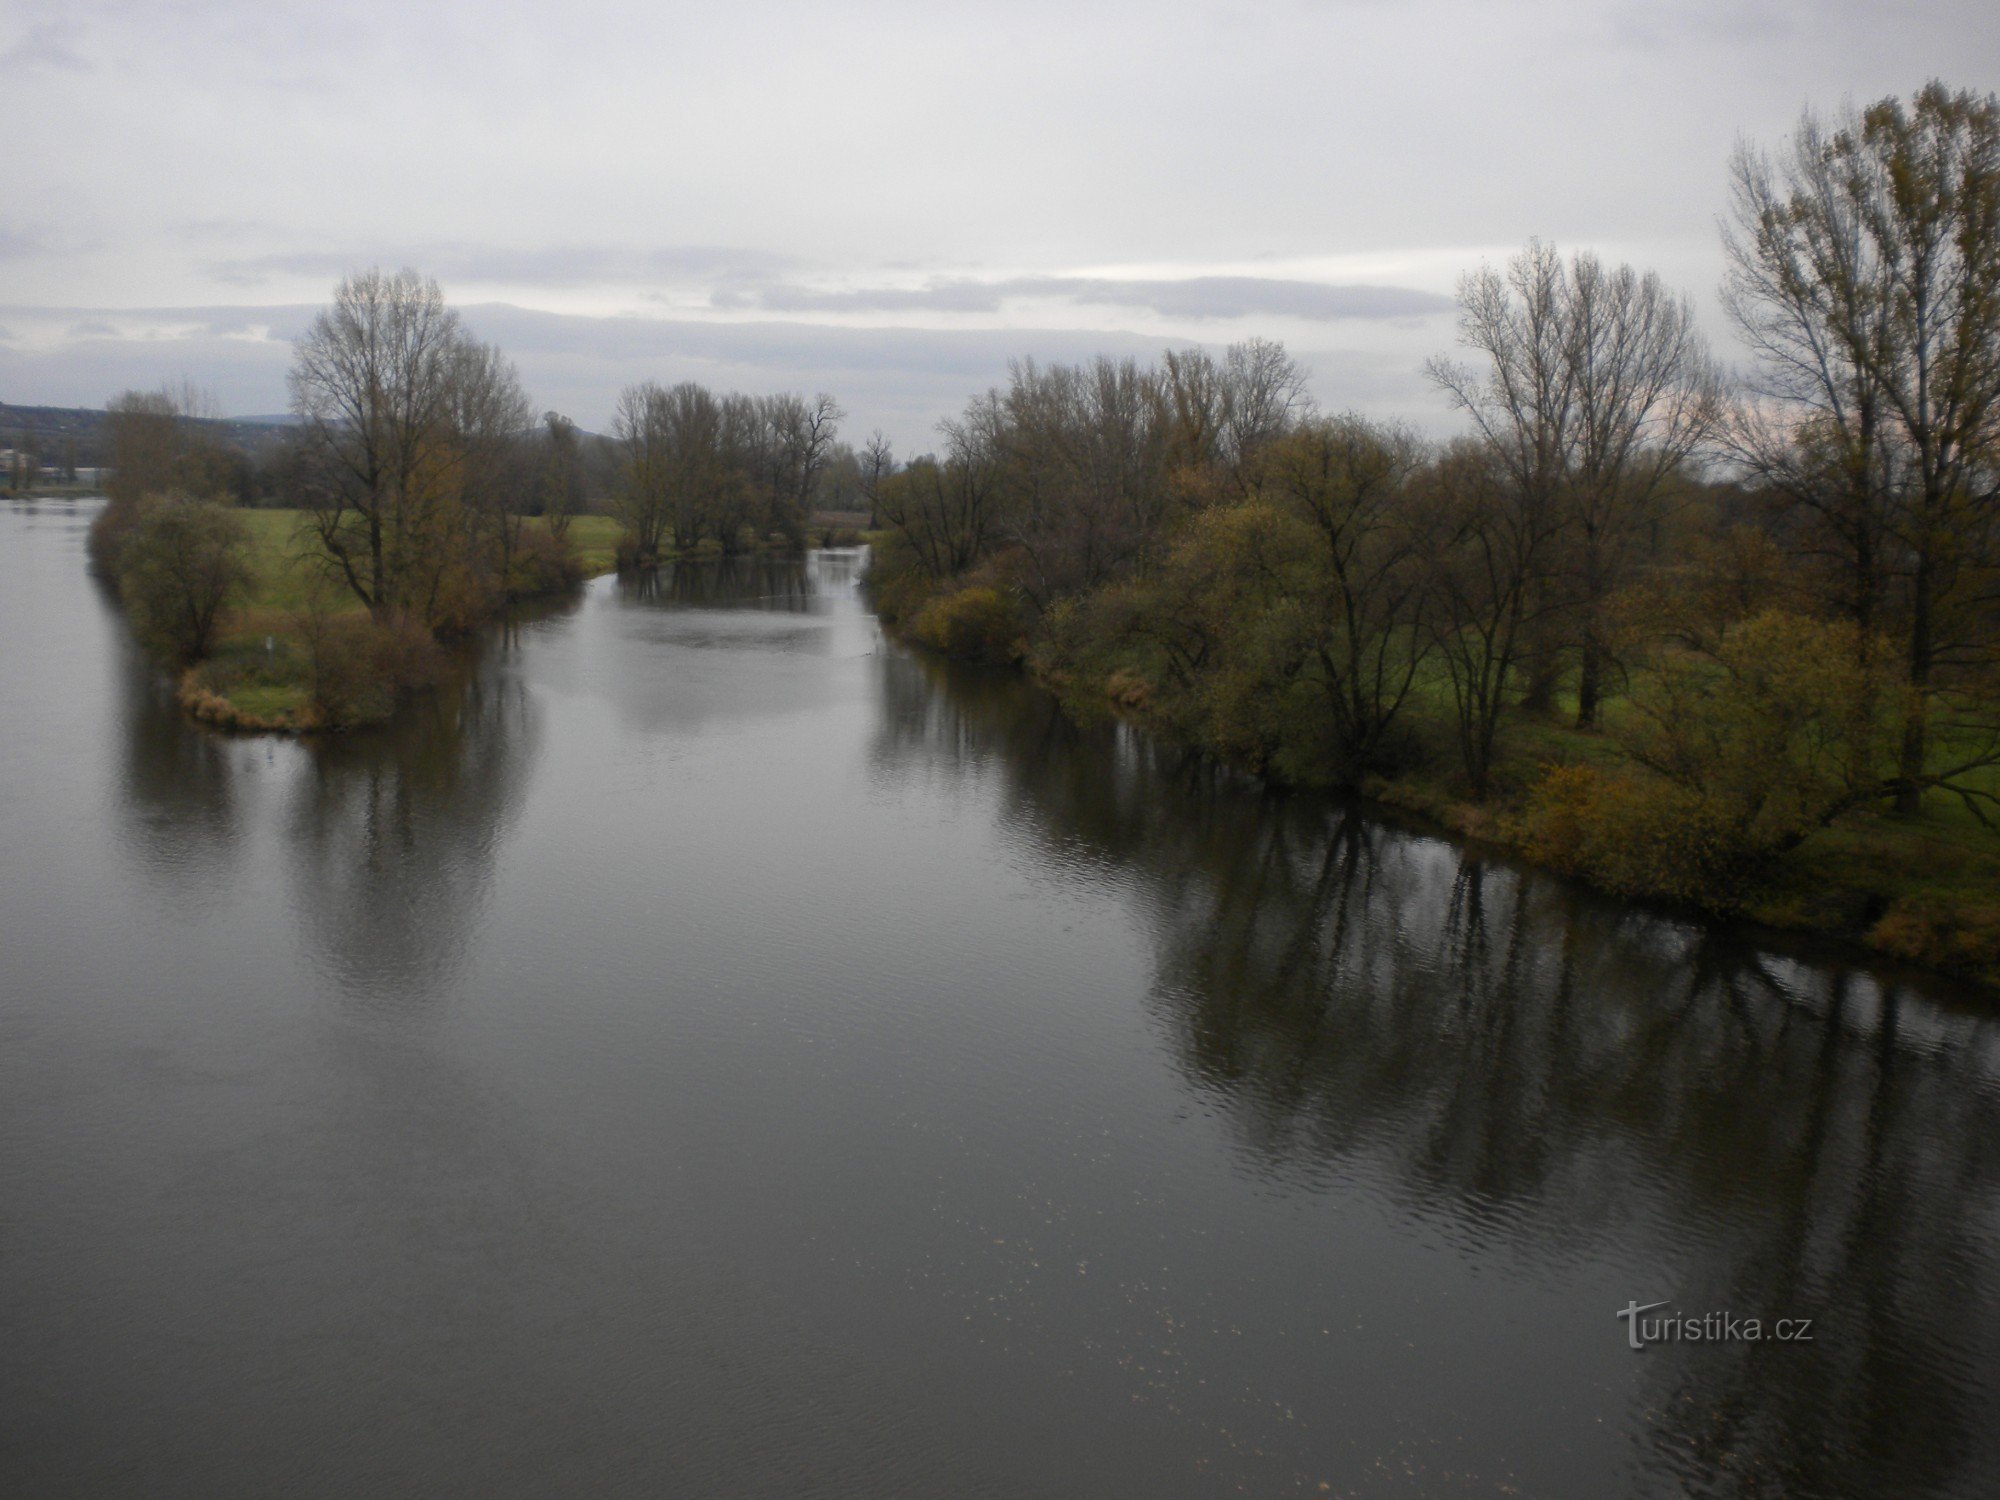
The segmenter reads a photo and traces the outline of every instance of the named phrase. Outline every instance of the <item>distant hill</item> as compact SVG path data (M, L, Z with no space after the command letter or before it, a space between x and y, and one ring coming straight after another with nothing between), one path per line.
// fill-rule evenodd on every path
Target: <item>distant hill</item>
M109 463L105 410L98 408L73 408L0 403L0 447L28 446L38 451L45 462L73 461L77 466L94 467ZM271 414L203 421L201 425L217 431L225 441L247 453L254 453L278 440L284 430L297 420L288 414Z

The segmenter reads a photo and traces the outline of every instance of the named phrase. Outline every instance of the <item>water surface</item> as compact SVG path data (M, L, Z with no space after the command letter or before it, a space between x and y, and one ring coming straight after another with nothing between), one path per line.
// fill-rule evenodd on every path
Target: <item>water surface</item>
M1291 1494L1988 1495L2000 1489L2000 1027L1945 986L1614 906L1328 801L1275 798L1114 726L1078 729L1016 678L949 670L886 644L855 593L855 554L679 570L642 589L599 579L576 606L495 633L464 682L392 728L318 745L215 735L184 723L83 567L88 506L40 503L0 509L0 1491L38 1495L1254 1496ZM1663 1300L1682 1312L1813 1319L1813 1341L1627 1346L1618 1307Z

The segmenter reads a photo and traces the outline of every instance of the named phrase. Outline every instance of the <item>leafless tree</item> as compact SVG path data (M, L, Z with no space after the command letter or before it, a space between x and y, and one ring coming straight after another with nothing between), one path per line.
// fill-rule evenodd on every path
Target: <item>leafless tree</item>
M293 408L300 421L300 473L314 531L332 570L373 613L428 610L441 575L460 493L452 391L467 336L435 281L407 269L392 275L374 269L346 278L297 344L290 379Z
M1316 544L1293 603L1308 624L1310 652L1330 725L1334 761L1342 778L1355 785L1374 762L1410 695L1433 642L1429 605L1434 576L1422 509L1413 503L1409 488L1423 461L1422 445L1410 432L1346 416L1305 422L1269 447L1265 489L1305 521Z
M1934 81L1907 105L1892 97L1826 124L1808 114L1779 159L1742 147L1734 162L1727 301L1738 326L1759 355L1757 394L1792 420L1740 426L1739 446L1756 470L1822 522L1846 555L1857 619L1873 620L1891 576L1898 582L1903 668L1913 696L1901 743L1899 810L1915 812L1939 699L1969 672L1991 671L2000 642L1995 616L2000 607L2000 97L1949 91Z
M544 414L542 463L539 477L540 509L549 531L559 544L566 540L571 519L583 509L586 482L585 465L580 435L575 423L562 414L550 411Z
M1559 253L1537 240L1510 262L1504 276L1488 267L1462 278L1458 291L1460 342L1484 358L1484 366L1470 366L1435 357L1426 368L1431 379L1473 420L1476 431L1511 486L1526 528L1539 535L1550 529L1562 510L1577 426L1576 371L1569 354L1566 279ZM1533 706L1544 706L1553 689L1553 642L1539 639L1518 643L1531 675L1527 699ZM1539 625L1549 619L1553 580L1540 576L1527 584L1538 596L1537 606L1525 612ZM1545 547L1538 550L1537 563L1549 562Z
M630 547L625 560L642 567L654 564L659 558L661 542L672 520L671 482L663 413L667 393L651 381L624 387L614 412L611 435L619 457L615 509Z
M1562 524L1556 508L1522 487L1517 469L1503 460L1491 443L1465 439L1446 452L1426 475L1431 591L1429 619L1450 680L1461 759L1474 797L1483 800L1489 788L1499 724L1536 623L1536 611L1551 607L1546 594L1537 588Z
M1576 420L1576 448L1568 491L1570 517L1577 531L1575 595L1580 618L1579 727L1594 727L1611 656L1605 609L1616 592L1630 581L1643 539L1657 522L1667 490L1714 431L1720 407L1718 374L1687 299L1670 294L1652 272L1640 277L1629 265L1610 269L1586 252L1571 263L1568 293Z
M1466 412L1515 487L1523 512L1561 520L1572 533L1568 577L1539 582L1546 595L1565 598L1573 610L1580 657L1578 724L1595 724L1611 657L1605 619L1607 602L1630 577L1636 544L1654 520L1666 489L1712 431L1718 409L1717 373L1686 300L1668 293L1656 276L1624 266L1609 269L1586 251L1565 264L1554 248L1536 241L1510 263L1504 277L1489 268L1466 277L1460 287L1460 342L1484 356L1483 364L1468 366L1437 358L1428 366L1431 377Z
M883 483L897 471L892 445L878 428L870 436L858 459L862 494L868 500L870 529L880 526L880 499Z

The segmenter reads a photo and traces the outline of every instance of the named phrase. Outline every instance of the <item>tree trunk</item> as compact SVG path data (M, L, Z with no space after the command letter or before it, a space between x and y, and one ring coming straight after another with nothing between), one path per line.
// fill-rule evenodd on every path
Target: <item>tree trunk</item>
M1602 679L1603 651L1594 628L1586 626L1582 642L1578 687L1578 707L1576 726L1579 730L1590 730L1596 727L1602 691Z
M1920 556L1913 580L1908 666L1912 700L1905 723L1898 768L1901 782L1894 804L1897 816L1914 818L1920 810L1921 795L1918 780L1924 772L1927 750L1928 689L1932 663L1932 584L1930 558Z

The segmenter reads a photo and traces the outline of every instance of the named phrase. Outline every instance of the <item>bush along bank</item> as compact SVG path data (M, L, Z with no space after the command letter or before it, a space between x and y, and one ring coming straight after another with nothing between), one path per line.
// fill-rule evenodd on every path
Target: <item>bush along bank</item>
M1327 755L1328 732L1311 697L1219 684L1189 690L1149 652L1086 636L1068 615L1030 625L1001 591L981 584L938 592L894 588L885 578L874 596L882 619L900 640L954 659L1022 670L1084 722L1110 714L1282 786L1351 792L1613 895L1695 914L1843 938L1902 961L2000 987L2000 837L1931 801L1916 819L1899 818L1877 804L1830 813L1825 803L1801 799L1797 785L1770 797L1699 791L1658 774L1633 754L1637 711L1615 711L1606 730L1577 731L1561 697L1547 714L1510 705L1499 726L1483 795L1474 796L1459 759L1455 716L1439 711L1435 683L1401 716L1376 766L1356 778Z
M224 727L293 732L347 728L387 718L403 695L436 682L444 659L438 643L464 636L525 598L567 590L584 576L577 541L589 454L575 426L552 412L538 424L510 361L469 334L433 279L371 270L348 278L295 345L290 381L296 423L266 457L273 493L296 502L296 510L239 509L227 503L245 456L230 449L226 425L204 419L204 402L192 392L126 393L107 407L108 504L91 529L92 561L116 589L141 640L178 675L180 700L198 719Z
M411 611L370 612L331 583L313 549L310 519L300 511L240 509L184 496L156 495L107 506L92 528L91 549L95 570L112 586L141 645L176 678L178 702L197 720L216 728L263 733L310 733L350 729L385 721L409 694L433 688L448 676L452 642L525 600L567 594L585 574L572 549L532 524L514 554L506 588L480 598L460 593L457 612L434 626Z
M1204 369L1198 350L1151 371L1111 361L1080 369L1019 367L1009 390L974 402L943 455L913 461L883 483L868 589L885 624L912 642L962 660L1020 664L1078 714L1115 713L1277 783L1363 793L1627 898L1850 937L1895 957L2000 984L2000 837L1988 822L2000 800L2000 682L1978 668L1912 679L1906 602L1891 589L1865 622L1843 603L1853 577L1826 566L1785 495L1709 478L1685 460L1665 464L1646 495L1624 486L1610 522L1574 475L1539 491L1488 442L1431 445L1393 427L1268 403L1254 422L1231 415L1284 383L1282 357L1265 346ZM1967 609L1956 626L2000 635L2000 621Z

